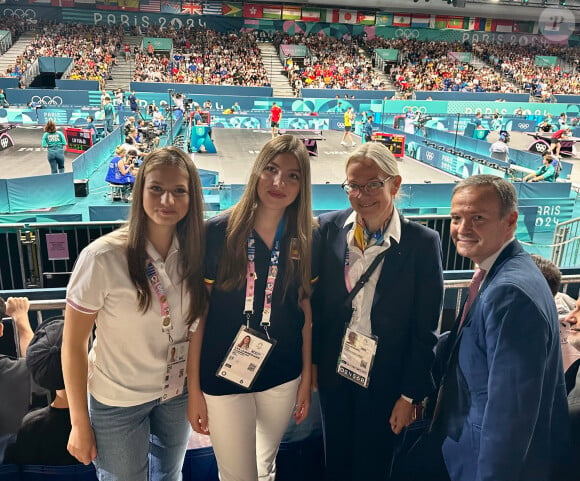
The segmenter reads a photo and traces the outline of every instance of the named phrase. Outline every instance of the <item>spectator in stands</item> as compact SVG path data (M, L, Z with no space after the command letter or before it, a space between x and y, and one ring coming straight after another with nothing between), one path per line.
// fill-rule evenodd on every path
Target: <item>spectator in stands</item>
M396 158L382 143L373 142L360 145L347 160L344 189L353 208L322 215L319 220L320 245L314 255L320 264L320 277L313 295L314 328L313 333L313 384L319 387L325 436L327 481L388 480L389 463L399 433L414 420L415 404L420 403L432 388L431 367L436 339L435 332L443 297L443 281L439 235L426 227L404 220L393 204L402 182ZM348 339L359 338L361 347L345 346ZM359 282L363 275L369 282Z
M273 139L275 137L279 130L281 120L282 116L282 109L278 106L276 102L273 102L272 106L270 110L269 118L271 125L271 134Z
M560 154L561 146L561 140L571 135L571 128L565 127L558 130L551 135L551 144L550 149L552 154L559 158Z
M542 165L536 172L526 175L522 180L525 182L537 182L541 181L550 182L555 182L556 179L554 166L552 165L553 159L552 154L548 153L543 156L542 161Z
M104 99L103 109L105 121L105 136L113 132L114 125L116 116L115 111L111 103L111 98L107 95Z
M308 414L310 403L311 377L311 311L310 306L312 229L309 155L303 143L296 136L280 135L269 141L261 150L254 164L248 185L241 199L227 214L215 217L208 222L206 233L206 280L210 294L210 306L204 328L192 337L188 372L189 402L189 418L195 431L202 434L210 434L222 481L239 481L274 480L276 473L275 457L292 412L296 423L302 422ZM259 370L248 357L240 358L230 346L250 333L253 337L252 354L263 363ZM247 367L248 376L242 381L215 373L226 369L232 356ZM244 311L250 312L241 330L239 317ZM271 348L270 336L278 342L266 360L265 353ZM257 272L249 281L247 272ZM226 367L219 368L225 359Z
M346 141L347 137L350 141L351 146L356 146L356 144L353 138L352 133L352 127L356 116L352 107L349 106L343 116L344 132L341 141L341 145L346 146L348 145Z
M146 157L137 175L128 225L98 239L85 248L78 257L68 286L62 350L63 371L70 407L72 426L68 447L70 453L84 464L95 463L99 479L116 480L179 480L190 432L187 416L187 395L184 390L188 337L206 311L207 293L203 284L203 202L199 174L187 154L175 147L166 147L154 151ZM96 339L88 356L87 345L96 323ZM171 349L177 349L176 363L169 364Z
M25 360L25 354L33 335L28 316L28 312L30 304L26 297L10 297L5 301L0 297L0 338L4 333L4 325L1 320L7 315L11 317L19 343L18 350L15 354L19 353L23 357L15 358L0 354L0 390L2 398L0 404L0 464L2 464L6 447L10 441L14 439L23 418L28 410L31 394L30 378Z
M56 129L56 123L51 119L46 124L44 128L44 133L42 139L42 147L47 150L47 157L51 170L51 174L64 173L65 169L65 164L64 149L66 145L66 140L64 134Z
M63 380L61 356L62 333L64 321L60 318L54 318L41 323L37 329L27 349L26 364L34 382L41 387L53 393L53 400L49 406L28 413L24 418L18 432L15 444L9 446L6 455L6 461L15 464L51 465L69 465L78 464L77 460L70 455L67 450L67 444L71 428L69 407Z

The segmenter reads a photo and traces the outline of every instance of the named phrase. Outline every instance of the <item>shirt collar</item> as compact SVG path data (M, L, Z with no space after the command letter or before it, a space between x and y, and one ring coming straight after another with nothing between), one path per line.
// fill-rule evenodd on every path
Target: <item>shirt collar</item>
M401 230L401 222L400 217L397 210L393 207L393 213L391 221L389 222L386 230L384 234L384 238L386 239L390 237L400 244ZM353 210L347 218L344 223L343 228L350 225L353 229L357 219L357 213Z
M504 243L500 249L480 263L478 266L480 269L484 269L486 272L486 276L503 250L516 238L512 236L508 241Z
M172 242L165 260L163 258L157 251L151 242L147 238L146 245L146 252L154 262L165 262L170 256L179 251L179 242L175 234L172 239Z

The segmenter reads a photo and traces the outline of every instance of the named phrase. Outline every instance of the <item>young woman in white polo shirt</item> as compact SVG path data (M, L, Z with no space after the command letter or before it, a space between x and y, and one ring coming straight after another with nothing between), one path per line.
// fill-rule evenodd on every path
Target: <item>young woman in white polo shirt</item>
M195 330L198 318L206 311L207 294L202 281L203 236L202 194L199 176L191 160L179 149L171 147L154 151L146 157L136 178L130 217L126 226L94 241L81 252L68 285L63 342L63 370L70 407L72 427L68 447L71 454L85 464L94 461L100 481L176 481L181 479L181 469L190 432L186 412L185 368L189 333ZM95 324L96 338L87 356L87 343Z

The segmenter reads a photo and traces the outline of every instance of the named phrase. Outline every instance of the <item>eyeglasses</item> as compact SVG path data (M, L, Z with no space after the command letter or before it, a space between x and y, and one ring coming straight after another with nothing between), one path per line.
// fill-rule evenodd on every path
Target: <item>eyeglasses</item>
M357 192L363 191L369 195L373 195L377 193L385 184L391 177L387 177L386 179L377 181L371 181L364 185L359 185L355 183L344 182L341 186L344 191L349 195L359 193Z

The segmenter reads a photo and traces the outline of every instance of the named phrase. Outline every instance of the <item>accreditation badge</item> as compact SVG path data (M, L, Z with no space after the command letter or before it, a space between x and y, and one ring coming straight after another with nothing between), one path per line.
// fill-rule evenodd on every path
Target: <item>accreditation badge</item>
M370 381L370 373L373 364L379 337L372 335L367 335L352 329L347 325L342 342L342 346L337 365L337 373L362 387L367 388Z
M216 374L217 376L227 380L247 389L251 388L260 371L276 343L275 339L268 339L258 332L243 325L242 325L236 335L232 344L229 349Z
M183 393L186 381L186 366L189 343L187 340L182 342L174 343L169 345L167 357L167 364L162 392L161 401L164 402L177 396Z

